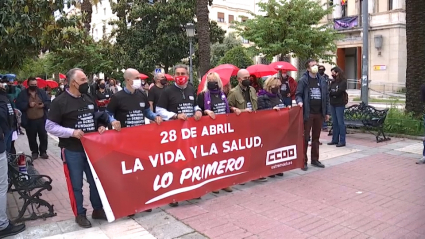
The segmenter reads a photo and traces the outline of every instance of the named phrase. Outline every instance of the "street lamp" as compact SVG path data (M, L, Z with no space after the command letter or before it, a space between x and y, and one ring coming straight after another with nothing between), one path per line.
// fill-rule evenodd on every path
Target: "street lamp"
M192 48L192 42L195 35L195 27L193 23L187 23L186 26L186 32L187 36L189 39L189 44L190 49L189 53L190 67L190 83L193 84L193 78L192 61L192 53L193 55Z

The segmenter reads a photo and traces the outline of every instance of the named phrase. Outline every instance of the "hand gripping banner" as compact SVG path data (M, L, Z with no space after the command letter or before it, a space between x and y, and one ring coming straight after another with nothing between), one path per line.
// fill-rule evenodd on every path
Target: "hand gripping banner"
M214 120L204 116L199 122L192 119L185 121L177 120L164 122L160 125L153 124L123 129L119 132L110 130L101 135L97 133L86 134L82 139L103 205L109 221L177 201L187 200L200 197L212 191L301 167L304 163L303 146L303 132L302 109L298 107L289 109L257 111L250 113L219 115Z

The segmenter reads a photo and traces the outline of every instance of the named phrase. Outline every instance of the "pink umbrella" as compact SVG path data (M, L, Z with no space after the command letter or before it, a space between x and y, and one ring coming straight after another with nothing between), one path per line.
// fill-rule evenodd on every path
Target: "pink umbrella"
M203 77L198 87L198 95L203 90L206 80L207 75L212 72L216 72L220 77L222 81L223 86L224 86L230 82L230 77L232 76L236 76L238 71L239 71L239 68L233 65L229 64L222 64L224 65L220 65L214 68L209 70Z
M297 68L290 63L288 62L281 61L277 62L274 62L268 65L279 71L297 71Z
M259 77L267 76L277 74L275 73L279 72L272 67L268 65L262 64L257 64L255 65L249 66L247 69L250 74L250 75L254 75L258 78Z

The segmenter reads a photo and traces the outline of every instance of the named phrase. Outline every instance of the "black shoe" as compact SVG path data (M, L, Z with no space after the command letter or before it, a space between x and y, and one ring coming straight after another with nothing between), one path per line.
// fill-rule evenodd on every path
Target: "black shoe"
M338 147L345 147L347 145L345 144L339 143L335 146Z
M174 203L170 203L169 206L172 207L176 207L180 204L177 202L172 202Z
M9 220L9 225L4 229L0 231L0 238L3 238L11 236L16 235L24 231L25 231L26 227L25 224L13 225Z
M38 153L32 153L32 155L31 155L33 160L37 159L38 157Z
M144 212L152 212L152 209L147 209L149 210L145 210Z
M338 145L340 143L331 142L329 143L326 144L328 145Z
M308 169L307 163L306 165L305 163L303 168L300 169L304 171L305 171L309 170Z
M271 175L267 177L274 178L275 178L275 175Z
M105 213L103 209L96 209L98 210L93 210L92 215L92 219L103 220L107 220L106 214Z
M128 215L128 217L132 217L136 215L134 214L130 214L132 215Z
M314 167L325 168L325 166L320 162L321 161L315 160L311 162L311 165L316 166Z
M284 176L284 173L279 173L275 175L282 177Z
M87 219L86 215L77 215L76 219L75 220L78 225L83 228L88 228L92 227L92 226L91 222Z
M40 156L42 159L47 159L50 157L46 154L48 153L41 153Z

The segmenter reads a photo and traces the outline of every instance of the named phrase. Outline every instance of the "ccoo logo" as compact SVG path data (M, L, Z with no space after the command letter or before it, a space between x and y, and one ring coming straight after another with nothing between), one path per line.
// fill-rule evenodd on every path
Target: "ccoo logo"
M293 160L297 158L296 145L290 145L292 146L288 146L279 148L272 150L267 151L266 161L266 165L271 165L284 162L287 161Z

